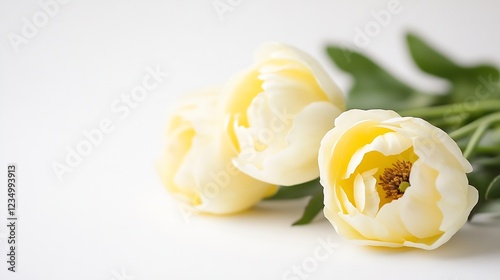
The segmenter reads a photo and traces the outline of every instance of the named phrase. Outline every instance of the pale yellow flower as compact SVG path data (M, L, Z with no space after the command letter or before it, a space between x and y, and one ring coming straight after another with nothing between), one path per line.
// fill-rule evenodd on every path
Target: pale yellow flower
M332 128L335 118L345 109L345 99L342 93L317 61L302 51L282 44L270 43L261 47L256 53L254 65L230 80L224 91L223 109L226 116L226 130L236 151L234 163L241 171L259 180L278 185L292 185L302 183L318 177L317 155L321 139L328 130Z
M470 212L478 200L478 191L468 184L466 173L473 171L470 163L465 159L456 143L444 132L421 119L400 116L393 111L375 110L350 110L339 116L335 122L335 128L328 132L322 140L319 155L319 162L321 183L324 187L325 203L324 213L340 235L359 244L379 246L398 247L405 246L426 249L435 249L449 240L465 223Z
M228 136L223 130L223 116L218 101L220 97L220 88L206 89L195 96L190 96L181 102L173 111L168 122L166 137L166 148L164 156L159 165L159 172L166 188L180 201L197 212L217 214L227 214L242 211L254 205L264 197L274 193L276 186L256 180L236 169L231 160L237 153L229 142Z

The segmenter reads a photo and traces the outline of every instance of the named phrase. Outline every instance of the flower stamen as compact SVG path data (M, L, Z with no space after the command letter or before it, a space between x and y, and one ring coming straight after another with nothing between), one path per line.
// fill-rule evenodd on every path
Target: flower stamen
M409 181L409 177L411 170L413 164L409 161L398 161L392 164L393 168L386 168L383 173L383 174L379 176L379 180L378 184L382 186L383 189L386 193L386 198L398 199L402 197L407 188L410 187Z

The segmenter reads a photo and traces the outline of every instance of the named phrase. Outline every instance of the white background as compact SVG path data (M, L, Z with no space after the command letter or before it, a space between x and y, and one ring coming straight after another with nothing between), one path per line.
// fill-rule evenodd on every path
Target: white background
M330 224L323 219L304 227L290 227L291 222L299 216L305 201L276 204L265 203L241 215L225 217L186 216L164 190L154 168L154 162L161 157L165 123L169 106L182 95L202 87L223 83L234 73L250 65L254 50L265 41L277 41L294 45L318 58L344 91L349 88L349 79L334 67L325 54L325 44L337 42L352 45L357 28L363 29L374 20L372 13L386 8L388 1L328 1L324 0L232 1L234 8L220 16L214 8L214 0L144 1L93 1L75 0L63 5L30 37L15 48L9 38L14 33L21 37L25 18L30 21L43 10L37 1L0 0L0 187L0 279L100 279L104 280L215 279L282 279L292 267L306 265L307 279L493 279L500 273L500 226L498 221L468 224L448 243L435 251L374 249L357 247L339 239ZM421 35L460 62L488 61L500 65L500 4L496 1L401 1L402 11L390 19L362 50L375 58L411 84L423 89L439 89L446 85L419 72L409 58L403 38L405 32L411 30ZM18 163L18 273L7 272L6 253L6 165L12 162ZM114 129L69 173L65 173L60 182L51 167L54 162L64 163L68 147L72 148L85 139L81 131L96 129L101 121L107 118L112 121ZM131 91L147 74L146 67L157 67L170 73L125 119L111 109L112 104ZM329 238L339 245L321 261L312 259L320 244Z

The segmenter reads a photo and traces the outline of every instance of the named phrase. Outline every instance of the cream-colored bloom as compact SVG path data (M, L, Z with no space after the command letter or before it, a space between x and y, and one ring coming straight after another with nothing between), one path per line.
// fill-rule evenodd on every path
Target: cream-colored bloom
M225 89L224 111L226 115L226 129L232 144L238 152L233 161L238 169L259 180L278 185L292 185L302 183L318 177L317 155L320 142L325 133L332 128L336 117L344 110L345 102L343 95L318 62L304 52L283 44L269 43L257 50L254 65L233 78Z
M335 122L335 128L327 133L321 143L319 155L320 176L325 196L325 215L340 235L357 243L367 245L395 247L405 246L426 249L435 249L449 240L465 223L470 212L478 200L478 191L468 184L466 173L473 171L470 163L465 159L456 143L444 132L421 119L400 116L393 111L375 110L350 110L339 116Z
M220 89L214 88L203 91L195 96L191 96L174 109L168 122L166 148L165 155L159 165L159 172L165 186L174 196L197 212L220 214L226 214L242 211L254 205L264 197L271 194L276 190L276 186L265 183L252 178L236 169L231 160L237 153L229 143L228 135L223 131L224 125L222 111L218 103Z

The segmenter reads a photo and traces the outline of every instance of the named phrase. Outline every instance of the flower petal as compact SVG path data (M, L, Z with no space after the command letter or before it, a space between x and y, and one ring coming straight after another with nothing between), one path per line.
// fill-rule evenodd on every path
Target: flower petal
M344 178L350 177L351 175L362 161L364 157L368 152L375 151L379 152L386 156L399 154L403 152L409 148L412 144L411 140L407 138L399 133L395 132L389 132L378 136L370 143L364 146L355 152L352 156L350 161Z
M315 102L307 106L299 113L295 116L292 127L286 137L286 146L279 149L275 149L260 151L255 151L257 156L251 161L244 159L240 156L234 159L234 163L239 169L253 177L273 184L288 185L293 185L309 181L317 177L319 173L317 162L318 154L318 150L311 149L311 147L319 147L321 140L326 132L330 129L335 118L341 112L329 102ZM312 128L311 123L315 124Z

